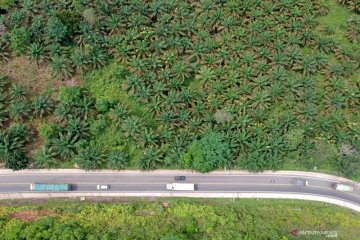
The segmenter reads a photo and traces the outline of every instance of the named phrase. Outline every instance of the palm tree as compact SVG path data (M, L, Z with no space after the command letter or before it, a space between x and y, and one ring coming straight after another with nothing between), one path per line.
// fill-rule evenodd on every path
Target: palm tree
M254 92L252 96L250 98L252 108L253 107L257 109L264 110L269 108L271 103L271 99L269 94L267 90L260 90L255 92Z
M87 52L83 48L79 47L79 48L74 49L70 57L71 61L72 61L72 65L77 73L83 73L89 70L89 64L90 60Z
M9 80L7 76L0 74L0 94L4 94L3 96L7 95L5 94L6 93L2 91L5 91L5 87L6 89L9 83ZM3 102L5 98L4 96L4 98L0 98L0 101Z
M154 96L152 97L151 97L149 102L148 105L152 113L157 115L161 113L162 109L161 104L162 106L162 101L163 101L160 96Z
M114 150L116 151L112 151L109 155L108 153L107 160L108 166L113 169L119 170L120 169L124 169L128 166L129 158L128 154L126 152L119 150Z
M15 171L17 170L21 170L26 168L28 164L28 159L26 155L20 150L15 150L5 157L5 168L7 168L11 169Z
M0 158L1 160L5 160L11 153L23 148L25 143L24 142L23 140L16 136L12 136L10 135L5 131L0 131Z
M17 121L27 118L29 115L28 116L29 110L29 108L26 102L24 101L12 101L8 110L9 114L9 116L13 119Z
M332 92L326 95L325 98L325 106L327 110L340 109L341 109L345 108L346 100L345 96L340 92L336 91L337 92Z
M26 168L28 161L27 157L25 155L22 151L24 146L24 141L18 136L13 135L15 134L9 134L8 132L0 131L0 161L6 162L5 163L5 167L8 168L15 170L18 170Z
M77 141L78 140L76 136L74 136L68 132L69 133L63 134L64 133L59 133L58 137L54 139L52 145L54 150L58 156L62 159L66 160L74 156L76 152L75 144Z
M310 121L314 120L314 119L318 112L318 110L317 106L311 103L308 103L306 102L297 108L296 112L298 115L299 120Z
M10 55L9 52L8 48L8 44L2 41L0 41L0 62L8 62L9 60Z
M84 120L87 120L93 118L97 113L95 107L95 103L93 98L87 96L83 96L77 103L76 101L76 109L75 114Z
M144 154L140 157L139 162L139 168L142 170L146 170L155 169L156 165L161 162L161 153L158 149L151 147L152 148L147 148L144 152Z
M75 159L76 164L82 169L89 170L94 170L100 168L104 162L106 158L104 152L101 148L94 146L96 147L89 147L79 150L79 152Z
M57 56L55 56L51 58L50 68L51 72L55 75L55 77L61 80L63 80L71 77L72 73L72 69L70 68L70 64L68 59L63 57Z
M140 137L140 142L142 147L148 147L149 145L153 145L157 143L158 139L158 137L156 133L150 128L146 128L141 132Z
M41 118L51 113L53 108L53 105L51 101L48 96L38 96L33 100L32 105L33 110L33 114L40 117Z
M135 137L138 133L139 135L140 130L143 126L143 124L140 119L139 117L135 116L131 116L129 117L123 121L122 127L125 132L126 136L128 136Z
M26 91L24 87L18 84L14 83L13 83L10 88L10 96L11 100L26 100L26 95L27 97Z
M300 70L304 75L308 75L314 73L316 70L316 61L315 57L311 56L306 56L301 59L296 61L293 67L294 70Z
M304 46L314 43L315 39L315 35L313 31L308 29L306 29L302 34L302 45Z
M39 42L34 42L36 43L32 43L28 48L28 55L29 59L36 61L37 68L39 68L39 61L43 60L44 58L44 50L42 46Z
M119 103L115 107L111 108L109 115L111 120L112 120L117 124L115 125L120 126L122 121L126 118L127 115L129 115L129 110L126 109L123 105Z
M289 66L292 66L294 63L302 58L302 53L300 48L296 46L297 47L289 47L286 49L286 53L289 58L288 61L289 59Z
M8 115L7 110L6 110L4 105L1 102L0 104L0 127L3 128L4 126L4 122L5 124L8 120Z
M330 79L332 77L342 77L344 75L345 71L344 67L341 63L337 63L337 62L329 66L325 69L323 70L324 76L325 74L326 79Z
M173 74L174 72L174 77L179 78L184 80L189 78L192 72L192 68L191 70L190 65L182 60L180 60L175 62L172 68Z
M270 72L270 78L272 81L276 81L283 82L287 80L288 79L288 75L286 71L283 67L274 67L269 70Z
M69 134L73 136L77 139L84 139L90 136L88 124L80 119L81 118L78 118L74 119L70 119L67 123L65 129Z
M326 53L330 53L328 52L332 51L336 44L335 44L334 40L331 39L326 37L319 37L319 38L316 43L316 47L321 51L325 52Z
M91 47L89 50L89 60L93 69L101 68L104 64L105 65L106 60L106 56L102 49L100 47L96 46L95 47Z
M66 122L70 119L74 117L73 115L72 108L69 104L59 103L56 107L54 113L54 115L58 121L62 122Z
M57 164L56 156L56 152L55 152L52 147L48 147L44 146L36 152L33 156L34 161L34 165L39 168L50 168Z

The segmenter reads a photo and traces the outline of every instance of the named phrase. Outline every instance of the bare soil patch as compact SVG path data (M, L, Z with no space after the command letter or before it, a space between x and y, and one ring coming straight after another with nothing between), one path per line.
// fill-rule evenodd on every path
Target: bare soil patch
M24 86L28 90L30 95L42 93L48 90L54 90L56 93L60 86L78 86L82 84L78 77L76 75L71 78L64 81L56 80L51 74L48 68L48 64L41 62L37 68L36 62L28 59L24 56L12 58L8 63L0 63L0 72L9 77L12 81L20 84Z
M47 65L43 63L39 64L39 69L36 65L36 62L30 60L25 57L16 57L11 59L8 63L2 63L0 66L0 71L11 79L11 81L20 84L25 87L31 94L36 93L36 94L41 93L48 89L51 89L55 83L56 80L53 78L48 70Z
M31 222L37 220L39 217L44 216L54 216L55 214L49 211L45 210L26 210L12 214L12 217L22 221L29 222Z

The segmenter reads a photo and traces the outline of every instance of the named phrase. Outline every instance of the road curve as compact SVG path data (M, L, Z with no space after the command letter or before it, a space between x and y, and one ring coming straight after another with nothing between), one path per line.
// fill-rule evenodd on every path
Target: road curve
M340 192L331 188L331 184L335 182L345 182L334 176L327 177L305 174L279 174L273 173L253 174L249 173L243 174L228 174L219 172L208 174L199 174L190 172L186 172L186 180L181 182L193 183L197 184L197 190L193 192L171 193L172 196L182 195L198 197L202 195L205 196L216 196L213 194L223 194L223 196L232 196L237 197L246 196L243 194L255 194L254 197L263 195L258 194L268 194L272 199L284 194L310 196L340 200L356 206L360 209L360 190L357 184L348 180L347 182L354 186L354 192L350 193ZM41 183L70 183L73 187L72 192L66 193L70 196L76 193L86 195L90 195L98 193L111 195L117 193L120 195L146 193L147 195L164 196L170 192L165 189L165 184L174 182L174 175L184 175L183 172L175 171L153 172L113 172L109 173L103 172L56 173L50 172L14 172L2 173L0 170L0 198L13 198L17 194L23 197L31 197L32 195L29 189L30 183L38 182ZM292 184L293 178L307 179L309 184L307 187L297 187ZM96 190L96 184L110 184L111 186L109 190L102 191ZM47 193L32 194L37 197L46 196Z

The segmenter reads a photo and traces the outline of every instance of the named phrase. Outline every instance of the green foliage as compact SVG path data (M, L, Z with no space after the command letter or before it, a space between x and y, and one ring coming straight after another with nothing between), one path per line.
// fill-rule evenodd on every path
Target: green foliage
M52 139L53 143L54 150L58 156L62 159L68 159L74 156L76 152L75 145L78 139L77 137L68 132L66 133L62 133L60 132L57 138Z
M47 21L46 27L45 32L46 30L46 35L47 41L52 42L62 42L67 37L68 31L67 27L63 23L58 17L52 16Z
M83 240L87 239L86 237L86 233L87 231L75 221L70 221L70 222L59 224L55 229L53 235L50 239L57 240L65 240L69 239L74 240Z
M3 9L7 10L11 8L9 7L17 1L15 0L0 0L0 8Z
M138 167L142 170L148 170L155 169L158 163L161 162L161 154L159 150L152 147L147 149L146 149L143 154L140 158Z
M173 199L161 199L149 201L141 200L135 202L117 203L87 203L81 204L70 201L57 200L47 203L18 206L16 204L1 206L0 211L2 215L0 222L1 229L0 238L5 240L32 239L50 240L121 239L175 240L220 239L287 239L292 229L289 225L301 229L309 229L314 228L320 231L328 231L329 227L347 240L356 240L359 234L360 220L359 215L337 206L317 202L280 200L246 200L242 199L232 202L227 200ZM18 219L24 214L45 215L33 221L25 221Z
M82 141L103 146L111 151L120 147L129 151L129 165L145 169L180 166L206 171L224 166L239 167L254 171L282 168L284 162L302 167L335 170L336 164L330 164L330 154L316 155L318 140L337 145L343 142L355 144L358 138L357 120L359 113L359 61L357 1L340 0L352 10L337 4L335 0L275 1L129 1L124 5L123 1L25 1L14 1L1 19L0 31L5 32L0 39L0 60L8 61L11 52L15 55L25 51L33 62L49 61L49 69L54 76L68 85L77 80L84 83L84 89L61 89L53 119L44 98L30 96L38 102L31 107L16 86L9 93L8 88L0 95L0 123L5 127L12 121L28 121L24 113L28 107L39 117L45 116L59 124L58 132L44 140L46 144L55 149L59 158L75 157L78 151L83 150ZM56 144L59 132L65 136L69 133L74 149L62 157ZM210 130L222 135L220 142L210 140L219 145L220 150L211 144L205 148L203 141ZM293 156L295 161L287 161Z
M55 15L61 22L66 28L68 32L68 35L71 36L77 31L78 27L78 20L75 12L70 10L65 9L61 9L55 13Z
M59 93L57 99L59 101L65 104L73 104L79 102L82 95L81 90L81 88L77 87L60 87Z
M115 150L108 154L107 160L108 162L108 166L113 169L124 169L128 166L129 158L128 154L126 152L118 150Z
M53 123L43 122L42 122L38 125L38 129L39 135L43 140L50 139L55 136L58 132L59 128L59 126Z
M314 147L305 158L306 158L304 163L307 168L312 170L318 168L322 165L326 163L331 162L337 157L337 150L335 145L330 143L323 140L319 140L315 142L315 146Z
M39 116L41 118L51 113L53 108L53 105L51 101L48 96L38 96L33 100L32 105L33 109L33 113L35 116Z
M16 121L19 121L28 117L30 108L29 107L25 101L14 101L12 102L11 103L8 112L9 112L9 116Z
M287 141L288 145L291 150L296 150L303 141L304 137L304 135L305 131L302 129L292 129L292 130L286 133L285 138Z
M50 168L54 166L57 162L56 158L57 156L56 152L54 151L52 147L48 148L44 146L36 152L33 156L34 164L37 168Z
M81 168L87 170L92 170L99 169L103 164L105 159L105 155L103 150L96 147L87 147L89 148L81 149L75 159L77 165Z
M30 35L27 29L23 27L21 27L19 28L13 29L10 34L10 46L12 50L15 55L19 55L24 54L27 48L30 43Z
M228 166L230 163L230 149L228 145L225 141L225 137L222 133L212 132L212 131L207 133L199 140L192 143L189 148L188 153L191 157L191 164L193 169L200 172L207 172L215 169L221 167Z
M63 57L57 56L55 54L55 56L51 58L50 70L57 79L63 80L69 78L71 75L72 70L70 67L70 63L68 59Z
M39 61L43 60L44 58L44 50L41 44L37 42L36 43L32 43L28 48L28 55L29 59L36 61L37 66L39 67Z
M52 237L53 233L54 220L50 217L47 217L39 219L32 224L27 226L21 233L21 237L25 239L31 239L38 240L49 239Z
M339 171L347 177L350 178L354 176L359 170L360 161L360 157L358 156L339 156L336 160L336 165Z
M109 111L110 106L110 102L106 100L102 99L98 99L97 101L96 99L96 103L95 106L98 112L103 113L105 113Z

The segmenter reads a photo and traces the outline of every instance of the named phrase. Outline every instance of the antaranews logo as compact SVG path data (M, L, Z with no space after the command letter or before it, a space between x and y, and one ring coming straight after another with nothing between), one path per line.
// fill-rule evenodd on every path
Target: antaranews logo
M301 235L314 236L314 237L317 235L322 235L326 237L327 238L337 238L337 231L333 230L328 231L328 230L323 231L317 230L300 230L294 229L290 231L291 238L292 237L297 237Z
M293 230L289 233L293 236L297 236L297 230L295 230L297 229Z

